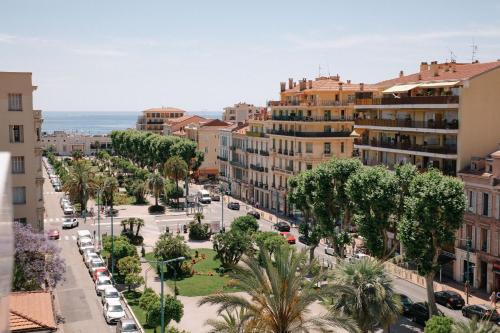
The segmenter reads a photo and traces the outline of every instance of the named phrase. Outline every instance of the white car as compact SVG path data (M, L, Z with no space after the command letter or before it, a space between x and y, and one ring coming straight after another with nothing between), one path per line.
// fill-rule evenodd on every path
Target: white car
M94 273L97 269L103 268L106 268L106 264L104 262L100 257L99 259L95 259L89 262L89 272L92 277Z
M119 300L112 299L114 300L109 300L104 304L103 309L103 315L105 319L108 324L115 323L117 323L120 319L125 318L125 313L123 308Z
M86 251L83 255L83 259L88 269L89 266L91 261L98 259L100 259L99 255L97 253L89 251Z
M69 199L65 198L61 198L60 201L60 205L62 209L65 205L71 205L71 203Z
M92 236L89 230L84 229L82 230L78 230L77 233L77 245L80 245L80 242L84 239L86 238L91 239L92 237Z
M73 215L75 213L74 208L70 205L64 205L63 207L63 211L64 215Z
M95 288L96 294L100 296L102 291L106 289L107 288L112 286L112 282L109 276L101 276L96 280L95 284Z
M120 294L117 290L116 288L111 286L104 289L105 290L101 292L101 302L104 306L108 300L112 300L112 299L120 301Z
M370 258L370 256L363 253L355 253L354 255L346 259L350 262L352 262L358 260L366 259Z
M94 245L91 239L82 239L79 246L79 251L82 255L84 251L84 250L90 248L94 248Z
M62 225L62 229L77 227L79 226L79 223L77 219L75 218L65 218L63 221Z
M335 256L335 252L334 248L327 246L325 249L325 254L333 256L334 254Z

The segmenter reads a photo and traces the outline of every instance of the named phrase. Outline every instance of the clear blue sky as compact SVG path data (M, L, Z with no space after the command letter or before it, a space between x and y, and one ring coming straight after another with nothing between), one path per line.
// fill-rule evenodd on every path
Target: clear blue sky
M136 110L163 105L180 107L189 110L219 110L223 107L241 101L259 104L278 97L279 82L288 78L317 77L319 64L323 73L340 74L341 78L355 81L374 82L399 74L399 70L415 72L420 61L448 60L452 49L458 61L470 61L473 39L478 46L477 58L483 62L500 59L500 1L335 1L331 0L283 1L266 0L232 1L110 0L86 1L54 0L50 1L2 0L0 15L0 71L28 71L33 73L34 83L40 87L35 94L35 106L44 110L105 110L109 111Z

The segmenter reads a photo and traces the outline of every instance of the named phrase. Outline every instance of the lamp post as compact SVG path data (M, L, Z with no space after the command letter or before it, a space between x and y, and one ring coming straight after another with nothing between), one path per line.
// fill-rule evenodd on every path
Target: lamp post
M111 246L111 271L112 277L114 274L114 239L113 220L113 214L114 216L113 209L113 198L111 198L110 208L111 224Z
M221 197L221 231L224 230L224 188L222 183L221 182L219 189L220 187Z
M98 224L98 239L99 237L98 244L98 249L101 250L102 246L101 236L100 229L100 210L102 195L102 191L100 188L97 193L98 195L98 199L97 197L98 203L98 218L97 216Z

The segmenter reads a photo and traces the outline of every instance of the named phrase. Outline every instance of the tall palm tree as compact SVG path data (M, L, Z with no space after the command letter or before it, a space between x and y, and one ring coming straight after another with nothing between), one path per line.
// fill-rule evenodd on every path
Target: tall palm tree
M154 196L155 200L155 206L158 206L158 198L160 194L164 187L165 183L164 179L160 174L155 172L155 173L151 174L149 177L147 182L150 193Z
M499 333L500 329L495 326L493 322L483 321L472 320L467 322L462 322L462 321L454 323L452 329L452 333Z
M205 218L204 217L203 213L199 212L198 212L194 214L194 220L198 222L199 223L201 223L201 220Z
M118 190L119 186L117 179L113 177L107 177L104 179L103 188L103 194L107 204L108 205L112 208L113 208L114 200L114 192L115 194Z
M217 320L209 319L205 323L213 328L208 333L245 333L249 331L246 329L246 325L249 319L249 317L246 312L244 308L240 308L239 310L235 309L234 311L226 311L226 314L220 314L221 320Z
M94 172L92 167L88 161L82 160L76 160L69 169L68 177L67 176L63 186L63 190L68 193L71 199L79 203L82 211L86 209L87 202L95 186L94 176Z
M369 258L350 262L338 263L333 273L333 282L338 285L351 286L354 290L354 296L349 292L344 294L340 292L332 298L332 309L339 311L352 318L356 321L362 332L369 332L381 325L385 330L397 320L401 312L401 303L393 288L393 284L392 279L385 270L381 262Z
M145 221L144 220L140 218L136 218L135 224L136 226L136 236L140 235L139 234L140 228L144 226L145 225Z
M178 181L186 178L188 171L188 166L186 162L179 156L172 156L165 162L164 167L164 176L174 180L176 185L176 190L178 187ZM177 206L179 206L179 197L177 197Z
M245 326L249 332L278 333L305 332L314 329L329 331L335 327L341 327L346 329L350 332L359 332L357 325L349 318L332 310L320 314L311 312L310 306L326 297L341 291L347 292L348 287L340 286L333 286L328 289L316 289L315 285L324 279L326 273L319 273L308 282L305 278L311 270L311 264L307 262L307 257L305 251L297 252L289 247L281 247L276 250L272 258L266 250L260 249L260 259L246 256L242 259L243 265L235 267L230 273L237 282L238 287L249 295L251 299L237 295L220 293L204 297L198 305L208 304L219 305L218 315L227 310L232 311L240 308L247 312L248 320Z

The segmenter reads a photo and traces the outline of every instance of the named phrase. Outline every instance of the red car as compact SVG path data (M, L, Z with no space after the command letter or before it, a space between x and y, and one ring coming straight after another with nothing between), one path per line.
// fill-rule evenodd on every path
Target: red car
M94 281L95 281L101 276L110 276L109 272L107 268L99 268L95 270L92 276L93 280Z
M296 244L296 240L295 236L291 234L288 232L280 232L281 235L286 239L289 244Z
M58 230L56 229L52 229L48 231L47 234L48 239L54 240L58 240L60 238L60 234Z

